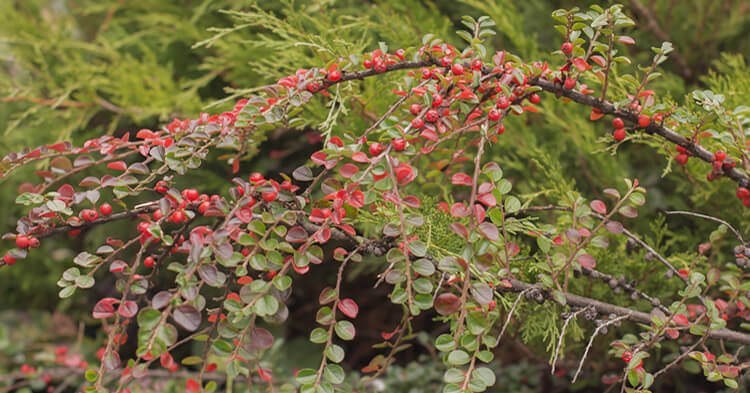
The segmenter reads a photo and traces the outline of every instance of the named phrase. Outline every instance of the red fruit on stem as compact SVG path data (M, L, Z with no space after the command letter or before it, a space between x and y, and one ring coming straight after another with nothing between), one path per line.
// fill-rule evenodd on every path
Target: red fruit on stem
M575 79L571 78L567 78L564 83L564 87L567 89L571 89L575 88L577 82Z
M393 146L396 151L402 151L406 146L406 140L402 138L398 138L393 140Z
M366 68L372 68L372 61L369 59L365 59L363 62L363 66Z
M17 236L15 240L16 242L17 247L23 249L27 248L29 245L29 239L28 237L24 235L19 235L21 236Z
M108 203L103 203L99 208L100 213L103 215L107 216L111 214L113 209L112 210L112 206Z
M7 265L11 265L15 263L16 262L16 258L13 257L6 253L3 259L4 261Z
M98 214L95 210L91 209L85 209L81 211L81 216L84 220L89 221L93 221L97 219L98 218Z
M412 104L410 107L410 113L415 116L418 115L421 110L421 106L418 104Z
M639 115L638 120L638 124L641 128L645 128L646 127L651 123L651 119L649 116L645 115Z
M372 156L377 156L382 153L383 149L382 145L376 142L369 145L369 151Z
M675 161L684 166L687 162L689 157L688 155L684 153L680 153L675 157Z
M432 100L432 105L433 107L437 107L441 105L443 101L443 97L439 94L437 93L435 93L431 96Z
M529 101L533 104L539 104L541 100L540 96L537 94L532 94L531 96L530 94Z
M167 192L168 190L168 186L166 182L164 181L158 181L155 186L155 190L158 192L163 194Z
M40 246L40 242L38 238L32 237L29 240L29 246L32 248L37 248Z
M722 150L718 150L714 153L714 157L716 161L722 162L726 157L726 153Z
M497 134L500 135L504 133L505 132L505 128L504 124L500 124L499 128L498 126Z
M629 362L631 361L633 356L631 352L629 351L625 351L622 356L622 358L625 362Z
M675 148L675 150L679 153L687 153L687 149L681 146L677 145Z
M185 219L186 218L184 213L180 210L176 211L171 215L170 220L171 221L174 223L180 223L184 221Z
M262 194L262 198L267 202L271 202L275 200L277 198L278 194L276 191L271 191L273 192L263 192Z
M569 42L564 42L561 47L561 51L565 54L569 54L571 53L573 49L573 45Z
M211 205L211 203L206 201L207 202L203 202L199 205L198 209L201 214L204 214L208 209Z
M425 115L425 119L430 122L434 122L438 120L439 116L439 115L438 111L434 109L431 109L427 111Z
M185 195L184 195L186 199L188 199L190 201L194 201L198 199L200 194L199 193L197 190L193 189L186 189L184 192Z
M341 72L337 70L332 70L334 71L329 72L327 78L328 76L328 80L335 82L341 79Z
M249 180L250 181L255 183L260 182L264 180L264 176L260 173L259 172L255 172L250 175Z
M737 198L742 199L748 198L750 195L750 190L744 187L739 187L737 190L736 194Z
M416 129L422 128L424 126L424 122L421 118L417 117L418 118L414 118L411 123L412 127Z
M489 110L488 117L488 118L493 121L496 121L500 119L500 113L497 109L493 108Z
M496 106L500 109L507 109L511 104L510 100L509 100L505 97L500 97L497 102Z
M612 120L612 122L613 126L617 129L625 127L624 126L624 122L621 118L617 117Z
M625 129L619 128L620 129L616 129L613 134L615 140L619 142L620 141L624 140L626 136L626 132Z
M152 268L155 264L155 259L151 256L149 256L144 259L144 265L149 268Z
M453 74L457 75L461 75L464 73L464 69L463 65L456 63L452 66L451 70Z

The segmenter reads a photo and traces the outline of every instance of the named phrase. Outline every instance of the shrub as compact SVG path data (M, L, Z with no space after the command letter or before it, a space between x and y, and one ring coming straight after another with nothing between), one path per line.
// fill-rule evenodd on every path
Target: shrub
M383 43L367 54L334 57L324 66L302 69L238 101L230 112L172 121L157 131L145 128L120 136L100 135L78 146L65 141L7 154L0 163L3 179L29 165L44 164L41 183L23 183L15 201L26 209L14 232L4 235L8 247L0 267L32 263L38 248L52 236L77 236L114 222L127 222L125 234L108 233L99 244L76 255L57 283L61 299L111 279L113 290L94 304L90 318L101 321L104 340L91 364L64 346L37 358L38 364L57 364L64 369L85 369L85 391L120 391L158 386L153 378L166 375L188 392L245 389L312 392L369 391L414 340L422 342L444 366L437 378L445 392L485 391L499 379L494 356L512 329L537 350L546 350L553 374L576 382L590 373L591 356L614 359L597 368L602 384L618 384L623 391L648 391L659 377L686 361L708 379L737 389L743 362L749 288L742 271L748 266L750 247L729 220L680 210L665 212L720 224L697 245L678 251L672 245L684 238L667 228L663 217L650 223L651 238L627 228L645 204L647 191L637 179L625 179L616 186L592 187L590 196L575 190L571 177L552 154L537 150L532 120L560 99L565 116L580 116L583 107L591 120L601 123L599 141L611 153L637 143L657 148L668 158L667 173L677 161L692 184L691 172L703 172L713 184L695 192L738 197L721 203L738 210L750 204L745 137L748 107L728 103L724 95L708 90L693 91L684 106L650 88L673 49L669 41L654 49L650 62L637 68L620 52L635 40L621 31L635 24L619 6L558 10L551 15L559 22L560 48L543 60L527 61L507 51L489 51L485 40L495 34L491 17L464 17L457 47L430 33L416 47L394 49ZM308 339L318 347L316 365L282 373L278 364L295 355L280 343L283 332L273 327L290 319L292 291L331 265L331 286L312 284L320 293L306 298L318 308ZM258 154L271 161L273 154L261 144L270 130L290 130L324 114L321 132L309 138L315 149L307 163L284 172L241 174L246 161ZM345 273L370 264L379 271L374 287L388 286L382 302L403 313L391 331L367 331L357 297L364 291L345 287ZM373 83L379 95L393 98L389 107L365 120L351 118L342 97L360 83ZM363 332L382 338L381 351L357 371L343 361ZM207 162L226 164L225 191L211 194L191 175ZM26 363L19 370L31 383L50 382L51 376ZM430 338L414 324L419 319L444 329ZM410 365L417 373L426 383L436 382L435 371ZM126 360L121 348L129 343L137 347ZM509 147L503 166L496 157Z

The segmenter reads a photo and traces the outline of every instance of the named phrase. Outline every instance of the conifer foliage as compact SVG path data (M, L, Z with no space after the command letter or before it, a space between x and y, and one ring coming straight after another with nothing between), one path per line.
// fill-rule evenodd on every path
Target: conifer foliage
M432 353L443 393L492 391L502 374L495 356L518 335L549 358L548 372L568 384L586 381L620 391L649 392L672 372L689 362L709 381L737 389L747 364L750 247L732 221L750 206L746 131L749 107L729 104L720 92L696 89L681 106L654 87L674 49L668 41L653 49L645 64L636 64L625 53L636 40L624 32L635 24L620 5L554 11L559 49L534 59L489 47L488 40L499 32L491 17L463 17L457 38L428 34L403 48L384 42L363 52L332 56L327 63L301 66L269 86L242 92L230 110L175 119L159 128L136 128L123 135L98 135L79 145L64 140L12 152L0 160L0 178L7 179L32 166L40 180L23 182L14 201L24 210L14 229L3 236L0 273L34 263L44 243L58 237L76 238L119 221L129 229L70 257L57 284L63 300L84 292L93 297L96 283L114 282L114 295L98 297L89 318L101 322L100 349L89 363L60 346L53 357L22 366L21 377L33 380L51 378L42 367L85 370L75 383L88 392L158 390L157 375L176 382L186 392L238 391L325 392L373 391L420 339ZM650 235L638 234L633 223L640 213L651 215L647 189L638 178L610 180L586 193L577 192L548 152L530 161L507 164L496 158L504 139L515 138L517 150L535 148L529 119L563 108L555 115L592 123L599 134L598 147L613 152L641 143L670 170L673 161L686 168L679 181L695 185L692 173L702 173L722 195L732 194L731 211L666 213L713 224L700 243L678 253L666 246L664 221L654 221ZM316 363L287 370L274 363L280 356L295 358L278 327L291 322L295 287L308 284L315 270L332 272L329 286L313 286L319 292L305 300L317 310L307 337L316 349ZM286 171L245 173L251 159L274 160L273 152L262 145L271 130L296 131L312 119L322 120L310 144L315 148L303 164ZM375 310L361 306L364 290L346 285L350 270L378 270L370 285L386 289L380 303L402 313L390 331L373 331L362 316ZM353 115L342 97L366 83L391 102L384 110L349 123L365 127L337 127ZM214 193L190 176L207 165L221 165L227 176ZM361 337L378 337L377 352L358 367L346 359ZM525 171L541 171L552 185L528 182L519 191L516 177ZM229 29L195 47L209 48L234 30Z

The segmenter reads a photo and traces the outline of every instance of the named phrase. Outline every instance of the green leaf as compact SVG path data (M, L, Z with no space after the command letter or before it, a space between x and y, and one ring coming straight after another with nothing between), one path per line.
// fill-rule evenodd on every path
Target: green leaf
M317 377L317 371L310 368L306 368L301 370L297 373L296 380L298 383L303 384L314 383Z
M325 366L323 376L324 374L325 379L333 384L340 384L344 381L345 377L344 371L342 367L336 364L329 364Z
M449 365L458 366L463 365L469 362L471 358L465 351L458 349L459 350L454 350L448 355L447 362Z
M346 341L350 341L354 339L356 333L356 329L352 323L346 320L342 320L337 322L334 327L334 329L338 337Z

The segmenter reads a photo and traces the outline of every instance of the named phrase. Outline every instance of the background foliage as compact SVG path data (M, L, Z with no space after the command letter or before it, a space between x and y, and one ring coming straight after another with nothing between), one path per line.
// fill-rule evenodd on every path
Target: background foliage
M153 1L93 0L9 0L0 4L0 155L29 146L65 140L79 142L101 134L120 135L143 128L155 128L176 118L194 117L200 112L219 113L230 108L236 100L303 67L320 66L340 57L369 52L384 41L391 48L414 48L424 34L434 33L457 45L460 15L489 15L497 24L493 46L532 60L559 48L561 37L550 28L552 10L577 4L570 1L523 2L470 0L425 2L397 0L366 2L355 0L252 2L236 0L175 0ZM588 121L588 109L551 99L542 101L542 113L507 121L507 137L493 147L487 158L499 163L521 198L539 197L554 204L570 190L595 199L603 188L618 186L619 179L637 177L650 192L644 213L629 225L665 253L683 255L685 267L716 224L684 217L664 217L659 211L683 209L720 215L745 234L750 228L747 210L738 206L732 187L705 180L705 163L691 162L684 168L674 163L665 147L633 143L622 145L614 156L603 141L603 126ZM677 50L673 60L663 64L664 76L651 87L681 104L692 104L685 96L696 88L724 93L729 108L750 102L750 73L744 55L750 52L750 7L745 2L701 0L686 2L656 0L625 5L639 26L630 33L638 42L627 53L635 63L650 63L650 47L669 39ZM24 346L76 345L91 356L101 338L93 336L96 323L88 316L92 304L108 290L98 285L92 297L83 292L59 301L55 284L73 254L100 243L108 234L126 229L128 223L96 229L80 237L45 242L34 262L1 271L0 310L8 310L0 318L0 378L26 359ZM261 149L274 152L276 160L260 158L243 163L242 173L290 171L308 158L316 134L337 135L352 129L363 129L392 103L392 97L382 93L383 86L396 89L400 76L385 76L335 88L334 100L312 102L305 107L306 121L284 129L268 130ZM540 391L564 384L549 376L545 352L557 335L548 334L559 318L526 304L522 314L534 316L520 325L499 360L511 365L502 374L508 391ZM321 288L295 288L296 306L275 352L288 373L296 367L314 367L318 355L305 339L314 311L303 304ZM429 339L422 339L382 381L389 391L418 391L426 380L440 382ZM607 259L607 254L597 255L601 269L614 276L627 272L644 278L642 289L656 295L675 292L656 275L651 276L641 253L624 260ZM375 267L351 273L345 286L369 289L359 297L362 308L371 296L370 311L385 329L398 321L388 321L389 309L376 302L387 292L370 288ZM230 170L225 161L216 156L190 179L203 184L203 192L225 189ZM12 231L17 215L14 192L0 194L2 231ZM349 366L357 370L365 364L378 337L350 349ZM3 180L3 190L14 189L34 174L28 167L23 175ZM313 273L328 281L335 272L323 270ZM674 389L687 389L685 380L673 378ZM714 252L728 255L731 244L727 242ZM593 355L606 363L606 347ZM607 296L608 291L595 288L592 296ZM630 304L625 294L611 302ZM18 336L18 321L30 331ZM574 329L569 337L582 337L583 331ZM600 383L592 377L581 386ZM299 353L297 359L288 359L287 353ZM639 14L637 4L651 15ZM88 322L77 327L72 320Z

